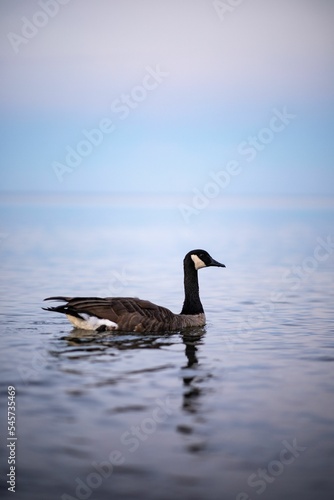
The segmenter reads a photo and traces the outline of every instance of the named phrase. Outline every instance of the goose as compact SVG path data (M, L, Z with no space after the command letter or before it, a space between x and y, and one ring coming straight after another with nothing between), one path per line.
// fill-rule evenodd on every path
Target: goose
M62 296L48 297L44 301L53 300L66 303L53 307L41 308L47 311L56 312L65 314L74 327L86 330L105 331L148 332L174 331L190 327L204 326L206 322L204 311L199 297L198 270L205 267L227 267L212 258L207 251L198 249L187 253L183 261L184 271L184 287L185 297L181 314L175 314L167 308L157 305L147 300L142 300L138 298L122 297L108 297L104 298L94 297L66 297Z

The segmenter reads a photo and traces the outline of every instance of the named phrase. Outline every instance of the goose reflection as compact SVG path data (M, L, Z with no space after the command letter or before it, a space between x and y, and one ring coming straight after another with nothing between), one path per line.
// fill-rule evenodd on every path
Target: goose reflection
M171 333L168 332L164 335L158 335L155 333L143 335L136 335L131 332L128 333L124 332L118 334L107 332L99 333L88 331L83 329L73 328L70 333L58 339L66 341L67 347L80 347L84 350L86 346L90 350L95 345L101 348L115 348L121 350L145 348L158 349L162 347L171 346L177 344L175 337L179 337L181 332ZM182 335L182 340L185 345L185 353L187 364L181 369L190 368L198 363L196 354L197 350L197 345L201 344L201 340L206 331L204 327L200 327L190 331Z
M170 334L156 336L156 334L136 335L131 332L128 333L110 334L110 332L104 332L97 335L96 332L88 331L83 329L73 328L69 335L61 337L61 340L65 340L69 347L83 347L95 344L101 348L115 348L119 350L124 350L145 348L158 349L163 346L167 346L175 344L175 342Z
M205 414L203 407L203 399L207 391L206 380L212 376L198 358L198 354L203 346L206 332L205 326L177 333L135 335L131 333L111 334L107 332L96 333L75 328L68 334L59 338L67 344L52 354L59 356L65 356L68 360L87 359L87 356L97 359L106 355L118 358L117 352L127 354L123 351L131 351L136 356L135 350L159 349L168 351L168 357L163 360L167 363L154 365L150 362L145 366L133 366L131 361L132 357L127 356L126 369L122 368L123 375L136 376L142 377L149 372L155 372L165 380L167 374L181 381L182 387L174 392L175 400L174 412L176 408L184 414L185 420L181 419L176 426L176 431L184 436L186 449L190 453L198 453L205 447L205 443L197 431L198 422L205 422ZM96 387L118 384L120 380L118 369L99 373L98 380L94 382ZM180 340L184 348L185 358L181 365L173 361L173 350L169 349L180 344ZM119 359L123 362L123 354ZM177 394L178 392L181 397L181 402ZM68 363L65 370L69 369ZM112 407L112 413L116 410Z
M199 347L203 342L203 338L206 332L205 328L203 327L197 330L184 334L182 339L185 346L185 352L187 363L183 368L184 372L182 378L184 387L182 408L188 413L196 413L198 408L199 398L202 394L202 390L198 384L202 378L197 371L198 362L197 353Z
M210 375L206 375L200 367L197 355L206 333L205 327L198 327L198 328L172 334L167 332L165 335L148 334L144 335L136 335L132 333L128 333L110 334L110 332L102 332L98 334L82 329L74 328L68 335L60 337L60 340L66 341L66 348L53 353L53 354L69 356L72 359L86 358L88 354L96 357L108 353L115 356L115 351L123 351L143 349L162 349L179 343L180 335L185 348L185 363L181 367L181 378L183 382L182 399L181 407L187 413L195 414L198 410L200 397L203 393L204 389L201 383ZM173 362L155 367L144 367L135 373L142 373L150 371L158 371L177 367ZM128 365L127 374L133 373Z

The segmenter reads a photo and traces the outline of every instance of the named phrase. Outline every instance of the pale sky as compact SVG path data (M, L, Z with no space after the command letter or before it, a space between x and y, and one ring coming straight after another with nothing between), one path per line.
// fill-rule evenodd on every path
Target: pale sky
M226 170L229 160L240 163L241 172L225 190L230 194L333 194L334 172L332 145L334 96L333 62L334 48L334 2L327 0L248 0L241 1L171 0L2 0L0 53L2 68L0 103L2 164L0 181L2 190L69 192L189 192L204 185L211 173Z

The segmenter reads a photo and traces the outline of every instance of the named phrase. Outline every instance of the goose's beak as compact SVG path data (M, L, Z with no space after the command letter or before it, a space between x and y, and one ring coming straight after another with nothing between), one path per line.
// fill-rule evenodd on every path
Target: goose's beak
M220 263L217 261L213 259L212 259L210 264L209 265L209 266L222 267L227 267L224 264Z

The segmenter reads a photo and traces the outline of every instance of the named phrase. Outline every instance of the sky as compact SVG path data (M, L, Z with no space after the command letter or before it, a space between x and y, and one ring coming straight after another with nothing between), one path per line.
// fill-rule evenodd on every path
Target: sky
M0 6L0 55L1 67L0 108L1 152L0 190L8 192L16 191L66 193L195 193L213 190L216 183L228 195L303 195L334 196L333 138L334 124L334 3L330 0L94 0L2 0Z

